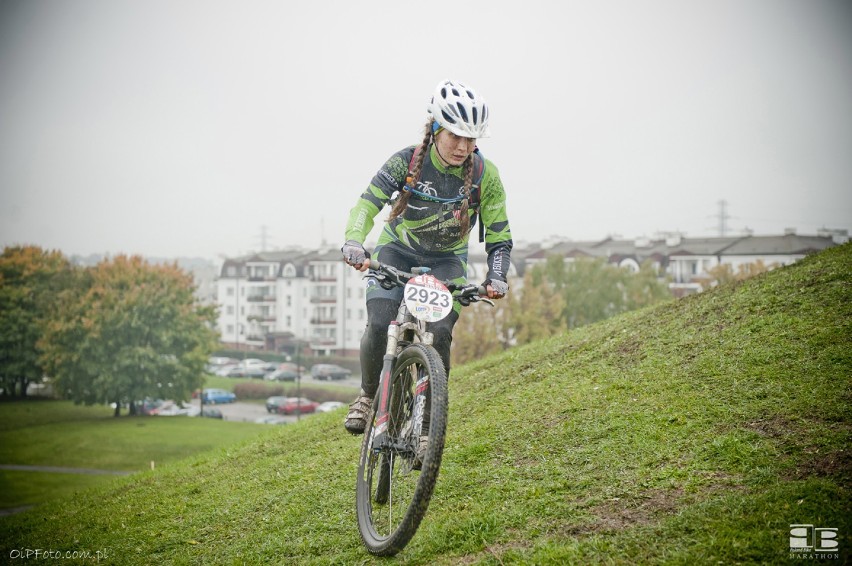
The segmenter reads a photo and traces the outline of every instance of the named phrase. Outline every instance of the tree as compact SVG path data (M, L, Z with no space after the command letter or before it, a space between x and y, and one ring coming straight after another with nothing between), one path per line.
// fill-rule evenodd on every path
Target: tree
M5 247L0 258L0 377L4 396L15 397L25 397L30 383L41 380L45 374L36 347L57 304L61 290L72 281L72 267L60 252L43 250L34 246Z
M562 314L565 307L564 300L558 288L551 280L546 277L546 269L537 266L525 273L523 286L520 292L507 296L508 306L508 325L513 344L524 344L556 334L565 330L565 324Z
M588 259L582 258L576 260L564 270L564 280L559 282L565 302L564 318L568 328L575 328L605 319L624 311L624 291L626 284L626 278L630 276L629 272L600 259Z
M707 271L707 276L697 279L704 290L720 285L725 285L737 281L741 281L765 272L766 272L778 266L775 262L767 266L760 260L750 263L740 264L735 271L731 264L719 264Z
M42 360L55 378L55 386L66 396L78 403L90 404L114 401L117 417L122 403L129 403L133 414L134 402L149 397L183 399L202 384L204 367L209 356L216 346L216 333L212 330L216 319L215 308L197 304L194 299L192 278L174 265L151 265L139 257L119 256L86 270L81 285L69 291L39 344L43 352Z
M660 302L672 299L672 294L665 279L661 279L658 271L651 261L647 260L641 264L639 272L630 274L625 280L625 310L634 310Z
M500 351L507 347L502 331L505 326L504 322L505 310L502 305L503 301L496 301L494 308L481 304L477 304L462 309L459 319L454 327L452 349L452 364L463 364Z

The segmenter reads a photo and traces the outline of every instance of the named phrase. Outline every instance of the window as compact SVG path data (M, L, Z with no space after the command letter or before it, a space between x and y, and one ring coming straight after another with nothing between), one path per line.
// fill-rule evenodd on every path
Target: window
M226 314L229 315L233 315L234 313L234 307L229 305L226 309Z
M232 287L227 287L226 290L226 296L229 297L233 297L234 295L234 288Z

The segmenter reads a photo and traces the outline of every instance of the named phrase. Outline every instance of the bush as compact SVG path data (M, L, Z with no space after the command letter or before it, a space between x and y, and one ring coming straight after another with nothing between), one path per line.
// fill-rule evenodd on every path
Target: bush
M263 399L273 396L281 396L292 397L301 396L320 403L328 401L338 401L348 403L355 394L320 387L302 386L300 391L295 384L281 385L275 385L258 382L243 382L235 385L233 391L238 400Z
M255 399L265 399L271 396L280 396L284 395L284 388L280 385L269 385L264 383L254 382L243 382L235 385L233 390L238 400Z

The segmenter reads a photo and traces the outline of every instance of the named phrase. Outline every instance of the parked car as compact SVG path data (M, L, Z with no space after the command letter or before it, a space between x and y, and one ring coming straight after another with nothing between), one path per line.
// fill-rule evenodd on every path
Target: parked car
M235 401L236 397L234 393L221 389L205 389L202 394L203 396L203 403L206 404L231 403Z
M206 368L209 373L217 374L225 367L234 365L238 362L235 359L226 357L210 357L207 364Z
M283 370L287 370L304 375L309 371L303 366L297 364L293 362L283 362L278 365L277 369Z
M319 404L308 399L304 398L298 398L290 397L276 403L276 413L288 415L299 413L304 414L316 412L315 411Z
M215 368L211 373L215 375L226 377L228 373L239 366L235 363L231 364L224 364Z
M223 419L223 415L221 410L212 408L206 408L201 412L201 416L211 418Z
M227 377L239 377L262 378L268 373L260 366L250 366L246 367L240 366L234 366L224 375Z
M148 398L144 400L136 402L136 413L142 415L158 415L163 404L163 400L155 400Z
M278 369L272 372L266 374L265 379L271 381L295 381L297 377L297 373L287 370Z
M199 413L200 409L196 406L186 402L176 403L172 401L166 401L163 406L159 409L158 416L195 416Z
M338 365L332 364L314 364L311 369L311 374L313 378L318 380L341 379L345 379L351 376L352 372L349 370Z
M337 409L344 406L344 403L336 401L329 401L320 404L316 409L316 412L329 412Z
M267 399L265 405L268 413L278 413L278 406L285 404L288 398L281 396L272 396Z

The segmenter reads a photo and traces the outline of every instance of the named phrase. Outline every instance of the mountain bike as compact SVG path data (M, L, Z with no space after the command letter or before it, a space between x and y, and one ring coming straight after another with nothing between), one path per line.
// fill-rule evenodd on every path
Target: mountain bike
M492 302L485 297L485 288L475 285L457 285L450 281L441 281L428 274L428 268L418 267L406 272L370 259L370 274L385 288L404 287L403 297L396 318L388 327L388 341L378 388L364 434L357 477L356 502L358 526L364 544L370 553L381 556L394 556L411 540L425 514L437 480L443 452L448 410L447 377L443 362L432 344L432 334L427 331L427 322L440 320L449 315L455 299L465 306L478 301ZM425 453L418 456L420 437L429 434Z

